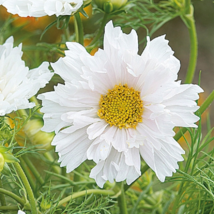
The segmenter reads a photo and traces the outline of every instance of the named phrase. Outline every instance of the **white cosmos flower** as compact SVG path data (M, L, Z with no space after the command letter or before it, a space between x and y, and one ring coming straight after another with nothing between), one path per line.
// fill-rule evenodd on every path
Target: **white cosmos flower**
M19 109L23 109L35 107L35 103L29 103L28 99L37 93L39 89L45 86L51 78L53 74L48 70L49 63L47 62L42 63L38 68L30 70L26 67L24 61L20 58L22 57L21 44L17 47L13 47L13 37L11 37L2 45L0 45L0 116L4 116L6 114L10 113Z
M24 214L26 213L20 210L19 209L17 214Z
M197 127L194 123L200 119L193 114L198 108L196 101L199 93L203 91L199 86L190 84L181 85L180 81L176 81L180 65L179 61L173 56L173 52L168 45L168 41L162 36L150 41L148 37L147 46L142 54L138 56L138 41L136 33L133 29L129 35L123 33L119 27L114 27L110 21L105 27L104 44L104 50L99 49L94 56L89 55L82 46L74 42L67 42L68 50L65 57L52 64L53 69L64 79L65 84L56 86L54 91L45 93L39 96L43 103L42 112L44 112L44 125L43 130L48 132L55 131L56 135L52 143L59 154L61 166L67 166L67 172L72 171L87 159L92 160L98 164L91 171L90 177L94 178L101 188L108 179L111 183L115 180L119 182L125 180L129 184L141 175L140 168L141 157L155 172L160 181L164 181L166 176L171 176L178 168L177 162L183 160L184 151L174 139L174 126Z
M82 6L83 2L83 0L2 0L2 5L6 7L9 13L16 14L17 14L22 17L32 16L35 17L40 17L48 15L50 16L53 15L59 16L62 15L70 15L74 13Z

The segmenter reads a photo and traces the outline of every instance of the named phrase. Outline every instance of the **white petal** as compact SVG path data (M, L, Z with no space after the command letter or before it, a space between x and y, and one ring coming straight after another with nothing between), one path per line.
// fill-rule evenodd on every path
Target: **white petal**
M111 21L107 23L105 28L104 43L104 50L108 52L106 53L111 53L111 49L109 48L113 47L114 49L118 49L121 51L129 51L133 53L137 54L138 50L138 41L136 32L133 29L130 34L127 35L123 33L120 27L113 27L112 21Z
M113 140L112 138L112 144L115 149L119 152L126 151L128 149L127 138L125 129L121 129L117 128L114 138Z
M17 214L24 214L26 213L20 210L19 209Z
M60 0L36 0L38 1L30 0L6 0L8 1L3 1L2 4L7 8L8 12L9 12L13 14L17 14L22 17L32 16L35 17L40 17L48 15L50 16L55 14L56 16L65 15L70 15L77 11L81 6L84 2L81 0L66 0L68 1Z
M87 132L88 136L90 140L94 139L102 134L106 127L107 125L108 127L108 123L107 123L103 120L101 120L96 123L94 123L88 127Z
M0 115L2 116L16 110L21 109L31 108L36 105L33 103L29 103L28 99L30 98L38 92L40 88L44 87L46 85L53 75L48 69L49 63L45 62L37 68L31 70L27 67L25 67L25 63L21 60L22 55L21 46L13 48L13 38L11 37L2 45L0 45L0 110L1 108Z
M98 138L95 139L87 151L87 158L90 160L92 160L97 163L101 160L105 160L108 156L111 150L111 145L105 141Z
M66 134L59 132L55 137L53 140L52 145L56 145L56 150L59 154L60 157L59 162L61 162L61 166L67 166L67 172L69 172L73 170L77 167L84 161L86 160L87 156L86 157L86 152L90 146L91 142L87 137L85 134L85 129L81 129L71 134Z

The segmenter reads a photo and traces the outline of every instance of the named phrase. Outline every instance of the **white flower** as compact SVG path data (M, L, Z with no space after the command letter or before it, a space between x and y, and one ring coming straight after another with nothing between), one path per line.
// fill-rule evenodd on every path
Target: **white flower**
M28 99L37 93L39 89L45 86L51 78L53 74L48 70L49 63L47 62L42 63L38 68L30 70L26 67L24 61L20 58L22 57L21 44L17 47L13 47L13 37L11 37L2 45L0 45L0 116L4 116L6 114L10 113L19 109L23 109L35 107L35 103L29 103Z
M55 14L56 16L65 15L70 15L74 13L82 6L83 2L83 0L2 0L2 5L6 7L9 13L16 14L17 14L22 17L32 16L35 17L41 17L47 15L51 16Z
M52 143L59 154L61 166L67 166L67 172L72 171L87 159L92 160L98 164L91 171L90 177L94 178L101 188L108 179L111 183L115 180L119 182L125 180L129 184L141 175L140 168L140 161L141 157L155 172L160 181L164 181L166 176L171 176L178 168L177 162L183 160L184 151L173 138L174 134L173 130L174 126L197 127L194 123L200 119L193 114L198 108L196 101L199 93L203 91L199 86L190 84L182 85L180 81L176 82L178 71L180 67L179 61L173 56L173 52L168 45L168 41L162 36L150 41L148 37L147 46L142 54L138 55L138 44L137 35L134 30L128 35L124 34L119 27L113 27L112 22L106 24L104 39L104 50L99 49L94 56L89 55L83 47L75 42L67 43L68 50L65 57L52 65L56 73L60 75L65 81L64 85L60 84L55 87L55 91L45 93L39 96L43 103L42 112L44 112L44 125L43 130L48 132L55 131L56 135Z
M20 210L19 209L17 214L24 214L26 213Z

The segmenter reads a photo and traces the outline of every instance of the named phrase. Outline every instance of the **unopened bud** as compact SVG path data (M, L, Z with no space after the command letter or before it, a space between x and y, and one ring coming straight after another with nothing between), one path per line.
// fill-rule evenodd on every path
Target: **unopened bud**
M32 120L31 120L25 125L24 130L30 141L35 145L43 145L39 148L43 148L48 150L51 149L51 143L53 139L54 135L54 133L48 133L41 131L41 129L43 125L41 121L36 119Z
M44 197L43 195L42 200L40 204L41 210L44 211L50 208L51 207L51 203L49 199Z
M5 161L3 156L0 152L0 172L3 170Z
M127 0L94 0L94 1L98 7L99 8L106 12L106 13L110 13L120 9L122 7L127 3Z

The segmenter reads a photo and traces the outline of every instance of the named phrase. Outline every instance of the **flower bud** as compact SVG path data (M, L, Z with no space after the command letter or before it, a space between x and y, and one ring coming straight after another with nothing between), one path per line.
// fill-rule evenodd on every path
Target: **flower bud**
M54 133L48 133L41 131L41 129L43 125L41 121L36 119L32 120L31 120L25 125L24 130L24 131L31 142L32 143L35 145L42 145L42 146L38 148L43 148L48 150L51 149L51 143L54 136Z
M46 198L43 196L42 195L42 200L40 204L41 210L44 211L50 208L52 204L51 203L48 196L48 198Z
M98 7L99 8L106 12L106 13L110 13L115 11L119 9L127 3L127 0L94 0L94 1Z
M12 134L10 126L5 122L5 118L3 117L1 117L0 120L0 142L7 142L12 136Z
M7 147L0 145L0 172L2 172L2 170L3 170L6 163L10 163L19 162L19 161L16 157L15 158L11 152L12 148L8 147Z
M5 161L3 156L0 152L0 174L2 170L3 170Z

